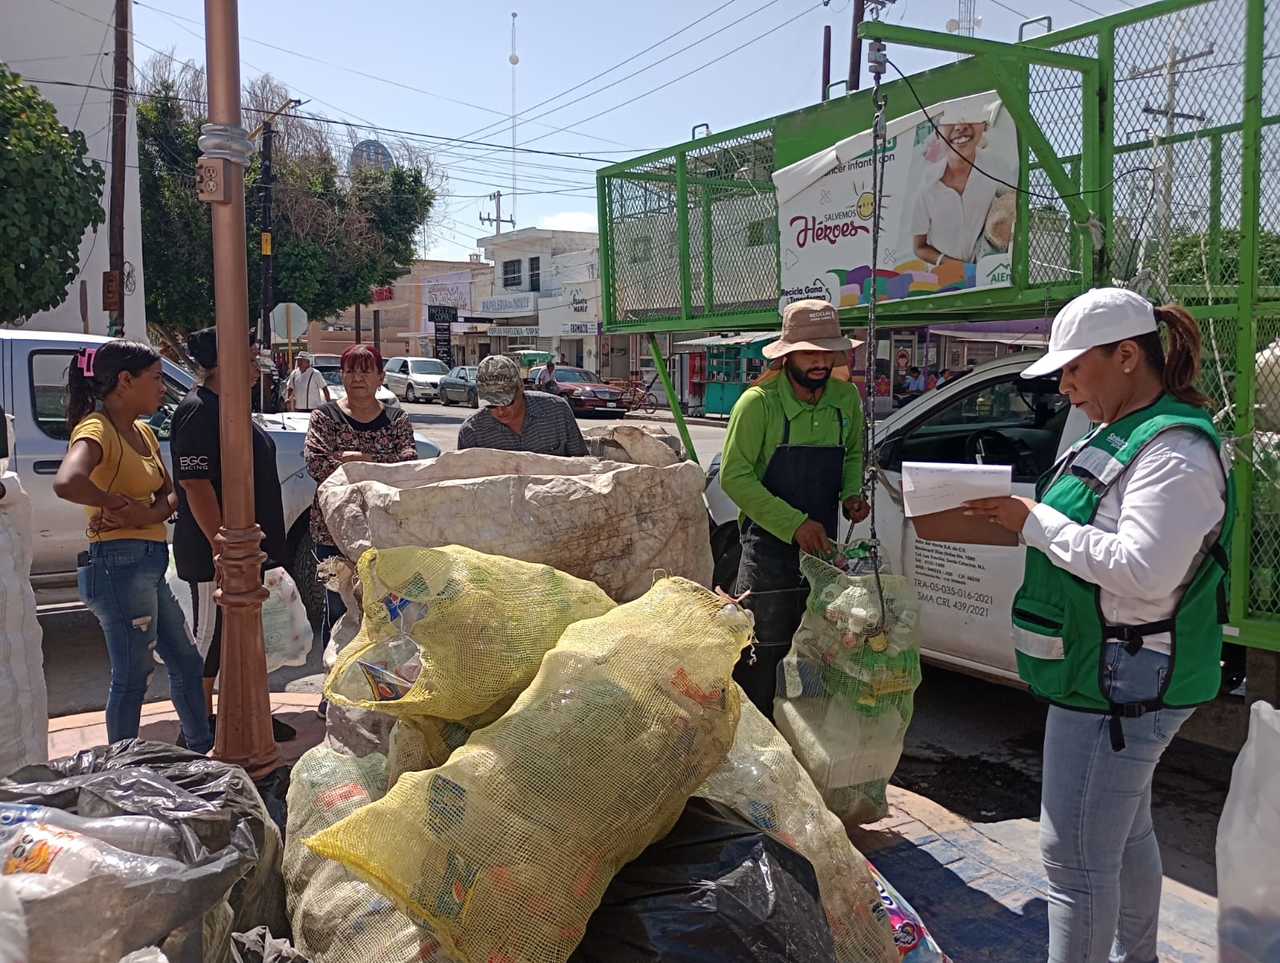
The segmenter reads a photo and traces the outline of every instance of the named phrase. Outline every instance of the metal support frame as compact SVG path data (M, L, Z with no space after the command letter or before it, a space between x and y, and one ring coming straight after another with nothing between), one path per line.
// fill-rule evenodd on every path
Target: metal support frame
M650 350L655 362L655 366L664 387L671 411L688 458L696 464L700 464L684 416L680 403L655 334L649 332L648 339Z

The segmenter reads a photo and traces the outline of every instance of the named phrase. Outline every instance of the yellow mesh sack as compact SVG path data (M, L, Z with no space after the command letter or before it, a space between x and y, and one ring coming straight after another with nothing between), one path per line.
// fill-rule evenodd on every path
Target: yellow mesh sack
M732 743L741 703L731 670L752 633L748 614L688 580L664 579L638 600L568 628L529 686L500 720L477 732L438 769L403 775L385 797L306 841L315 853L346 863L412 917L430 925L447 952L464 963L562 963L579 943L588 920L616 871L673 827L692 791L722 762Z
M900 956L895 944L889 917L863 856L855 849L839 819L826 807L818 790L781 735L745 696L741 696L741 717L729 756L695 794L724 803L812 863L839 963L898 963Z
M404 772L418 772L442 766L454 751L462 746L474 731L492 723L510 708L515 697L501 701L490 710L467 720L453 721L434 717L404 718L397 721L391 731L387 759L387 788L391 788Z
M514 698L533 678L544 654L556 644L567 625L606 613L615 605L597 585L545 566L484 554L457 545L436 549L407 548L369 549L359 561L364 619L358 636L343 650L326 681L325 694L333 704L376 711L403 718L428 716L461 721L486 711L505 698Z
M288 797L288 821L283 865L286 894L295 947L313 963L452 963L430 930L415 923L366 882L355 877L345 866L312 853L302 841L382 796L386 781L386 760L380 753L357 757L320 745L305 752L292 769Z

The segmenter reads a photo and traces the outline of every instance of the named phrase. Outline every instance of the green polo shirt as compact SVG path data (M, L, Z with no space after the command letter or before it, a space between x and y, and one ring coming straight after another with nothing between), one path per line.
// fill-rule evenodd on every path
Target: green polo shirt
M844 381L830 380L816 405L803 402L796 397L786 372L762 385L749 388L737 402L731 414L721 464L720 477L723 490L740 507L742 514L788 544L807 515L769 492L762 483L769 461L782 441L785 421L790 421L790 445L836 446L842 443L846 446L841 501L861 493L864 425L860 398L856 387ZM844 415L844 437L839 439L840 413Z

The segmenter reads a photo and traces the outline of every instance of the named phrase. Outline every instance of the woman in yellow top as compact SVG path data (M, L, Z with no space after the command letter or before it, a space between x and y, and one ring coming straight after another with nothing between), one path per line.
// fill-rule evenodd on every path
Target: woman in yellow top
M151 346L119 339L78 353L70 368L67 405L70 445L53 485L58 497L86 507L89 550L78 557L79 596L100 621L110 656L111 680L105 716L110 742L138 737L141 709L153 663L152 648L163 660L169 673L171 698L179 716L187 746L201 754L213 747L201 684L203 662L186 625L185 618L164 578L169 560L165 521L175 511L176 501L155 434L142 419L155 414L163 404L165 389L160 356Z

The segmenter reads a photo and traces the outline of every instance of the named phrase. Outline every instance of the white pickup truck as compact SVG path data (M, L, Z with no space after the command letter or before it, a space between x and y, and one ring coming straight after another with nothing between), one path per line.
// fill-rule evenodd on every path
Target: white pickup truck
M0 330L0 407L14 418L14 442L9 465L30 495L34 508L35 536L31 581L41 605L77 602L75 558L86 545L84 509L55 497L51 486L65 452L69 435L64 412L68 367L77 351L87 345L106 343L106 338L57 332ZM309 514L316 485L304 467L303 447L309 414L253 415L271 434L275 442L288 537L289 558L285 561L314 617L318 617L324 597L316 581L309 528ZM167 387L166 403L151 421L168 461L169 424L173 410L195 383L190 372L167 360L162 363ZM436 457L440 449L420 435L416 438L419 458Z
M1088 419L1059 392L1057 377L1024 380L1019 375L1041 352L1024 352L996 361L915 400L876 423L877 527L884 558L890 570L913 578L920 599L922 654L929 660L960 671L1003 682L1018 682L1009 613L1023 574L1024 549L920 541L903 513L901 468L904 461L1013 465L1014 494L1033 497L1036 480L1089 429ZM710 468L707 501L712 516L717 585L732 587L740 554L737 530L737 508L718 485L719 455ZM867 535L865 522L854 530L858 536Z

